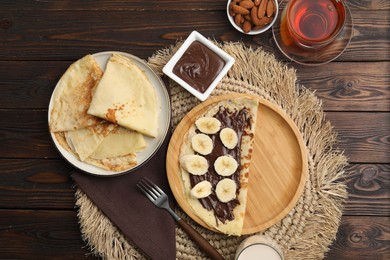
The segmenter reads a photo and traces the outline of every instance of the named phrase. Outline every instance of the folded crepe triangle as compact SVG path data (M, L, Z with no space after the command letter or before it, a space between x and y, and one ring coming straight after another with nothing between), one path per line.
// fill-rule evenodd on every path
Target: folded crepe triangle
M63 147L69 152L75 155L82 161L108 170L114 170L118 171L127 169L132 166L136 165L136 152L145 148L147 145L143 135L135 131L126 129L117 125L108 123L98 125L72 131L56 133L56 138L61 145Z
M86 55L86 56L72 64L67 70L61 78L53 94L52 101L52 110L50 116L49 128L51 132L69 131L83 128L99 124L103 121L102 120L87 113L92 96L97 84L103 75L103 72L92 55Z
M100 82L97 87L88 111L88 114L96 116L118 124L126 128L134 130L151 137L156 137L158 130L158 114L159 106L157 97L154 88L143 70L141 69L129 59L119 54L114 54L108 61L105 72Z

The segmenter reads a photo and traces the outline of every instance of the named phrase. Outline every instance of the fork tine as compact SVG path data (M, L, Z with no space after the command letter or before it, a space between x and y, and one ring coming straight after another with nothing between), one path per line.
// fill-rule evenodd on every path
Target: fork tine
M158 194L164 194L164 192L159 188L160 187L155 184L149 179L145 177L144 179L151 185L160 193Z
M137 186L153 203L157 198L157 196L153 193L150 192L150 191L142 181L138 183Z
M158 197L162 194L163 194L162 190L150 180L146 177L142 180L144 184L148 187L149 191L154 192L152 193Z

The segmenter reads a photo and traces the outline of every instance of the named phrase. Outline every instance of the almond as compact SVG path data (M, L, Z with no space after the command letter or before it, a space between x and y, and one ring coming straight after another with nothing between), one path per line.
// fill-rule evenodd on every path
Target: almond
M242 16L242 15L238 13L234 16L234 20L237 26L241 26Z
M257 15L257 11L258 9L255 5L251 10L251 19L254 25L260 25L260 20Z
M233 0L229 6L229 14L233 17L235 24L241 28L245 33L247 33L252 30L257 30L262 29L265 25L270 23L273 19L275 14L275 0Z
M261 2L258 8L258 13L257 15L259 19L260 17L260 19L264 17L265 15L266 10L267 6L267 4L268 0L261 0Z
M246 15L250 13L249 10L241 6L237 5L233 5L232 8L233 12L237 14L239 14Z
M254 5L254 3L250 0L245 0L243 1L242 1L238 4L241 6L247 9L251 9Z
M250 22L252 22L251 15L246 15L245 14L244 19Z
M264 17L260 19L260 24L265 25L271 22L273 18L271 17L264 16Z
M233 10L232 9L233 5L235 5L235 2L231 2L229 6L229 14L230 16L234 16L235 14Z
M274 4L273 0L269 0L267 4L266 13L267 17L271 17L273 15L274 11Z
M250 22L246 20L243 24L242 28L245 33L247 33L251 30L252 26L251 22Z

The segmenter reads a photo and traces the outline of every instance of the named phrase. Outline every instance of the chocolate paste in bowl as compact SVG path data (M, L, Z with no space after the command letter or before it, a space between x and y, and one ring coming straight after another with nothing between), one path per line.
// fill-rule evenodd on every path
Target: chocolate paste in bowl
M203 94L221 71L225 65L225 61L219 56L199 41L195 41L191 43L180 59L178 60L173 69L173 73L175 74L195 89Z

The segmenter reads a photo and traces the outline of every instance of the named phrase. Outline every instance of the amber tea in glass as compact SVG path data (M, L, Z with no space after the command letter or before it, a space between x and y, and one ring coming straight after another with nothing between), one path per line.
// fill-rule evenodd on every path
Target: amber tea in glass
M305 47L314 48L324 46L332 42L342 30L345 24L346 10L344 4L341 0L291 0L288 5L286 14L287 26L289 33L296 43Z

